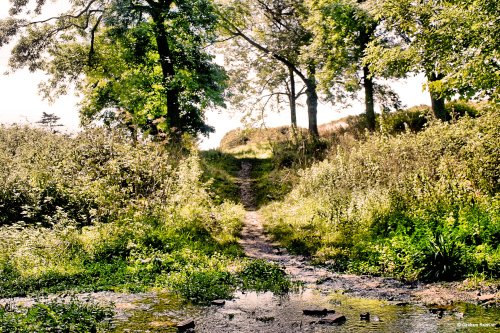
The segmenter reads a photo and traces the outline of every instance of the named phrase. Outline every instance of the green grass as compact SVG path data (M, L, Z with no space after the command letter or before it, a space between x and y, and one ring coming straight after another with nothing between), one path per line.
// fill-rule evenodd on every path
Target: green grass
M500 176L498 167L500 139L498 132L500 121L497 110L478 112L477 118L465 117L450 123L429 123L424 130L393 135L374 133L360 140L343 137L332 147L326 160L316 163L300 172L300 179L282 201L272 203L263 209L267 230L293 253L311 255L316 262L325 264L336 270L364 274L386 275L408 280L451 280L480 275L486 278L498 278L500 259L500 208L498 180Z
M210 191L212 193L214 202L219 203L226 201L231 201L236 203L240 202L239 188L237 182L238 171L240 170L241 165L241 161L232 154L225 153L218 150L213 149L206 151L202 151L200 154L203 171L203 181L209 181Z
M29 307L22 307L12 306L8 304L4 307L0 307L0 332L34 333L57 332L72 332L76 333L101 332L107 332L112 328L109 320L114 313L110 308L87 302L81 302L77 300L72 300L66 303L51 302L45 303L37 303Z

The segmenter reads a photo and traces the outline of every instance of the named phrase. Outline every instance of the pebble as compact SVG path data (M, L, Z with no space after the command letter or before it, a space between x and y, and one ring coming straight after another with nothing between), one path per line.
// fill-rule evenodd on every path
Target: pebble
M366 313L361 313L360 316L360 320L369 321L370 319L370 313L368 312L364 312Z

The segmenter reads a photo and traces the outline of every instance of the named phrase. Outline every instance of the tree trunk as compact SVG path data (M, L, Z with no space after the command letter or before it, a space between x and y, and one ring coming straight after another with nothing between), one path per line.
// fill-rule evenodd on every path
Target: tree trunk
M306 102L308 111L309 133L314 138L319 138L319 133L317 125L317 116L318 96L316 90L316 85L313 79L308 79L307 89L306 92L307 98Z
M448 121L449 119L448 115L446 114L445 107L445 99L434 92L430 91L431 104L433 113L436 118L439 119L443 121ZM431 73L429 77L428 78L429 82L434 82L440 80L443 76L440 74Z
M163 83L166 90L167 104L167 113L166 118L173 138L180 137L183 128L180 116L179 97L179 89L175 87L169 87L169 85L175 75L175 70L172 59L172 54L169 45L166 31L164 25L163 15L160 13L152 16L155 26L155 36L157 44L157 48L160 60L160 64L162 69Z
M370 131L374 131L376 126L374 107L374 91L373 82L370 76L370 72L368 67L364 65L363 70L363 82L365 94L365 109L367 122L367 126Z
M289 101L290 105L291 125L294 130L297 126L296 111L296 92L295 79L294 75L293 68L289 67L290 82Z
M308 110L309 131L310 135L314 138L319 138L319 133L317 125L317 117L318 97L316 89L315 69L314 65L310 65L308 69L308 76L306 82L306 92L307 98L306 102Z

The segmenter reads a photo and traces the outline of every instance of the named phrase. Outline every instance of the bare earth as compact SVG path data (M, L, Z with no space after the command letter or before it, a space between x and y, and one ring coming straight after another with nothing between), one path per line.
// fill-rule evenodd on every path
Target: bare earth
M317 266L312 266L307 258L288 254L286 249L280 248L278 244L271 241L265 234L260 214L256 209L252 187L251 175L252 163L243 160L239 176L242 202L247 210L244 227L241 234L241 244L247 256L258 259L263 259L280 264L293 279L304 282L307 288L317 289L323 292L341 291L345 294L350 296L400 302L421 303L428 305L447 305L455 302L488 303L492 305L500 303L500 285L481 286L473 288L467 287L467 281L444 283L404 283L391 278L338 274Z

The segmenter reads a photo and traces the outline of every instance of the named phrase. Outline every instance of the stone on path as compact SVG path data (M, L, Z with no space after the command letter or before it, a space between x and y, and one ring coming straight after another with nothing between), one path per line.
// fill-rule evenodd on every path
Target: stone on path
M221 306L225 305L225 300L213 300L211 303L212 305Z
M360 320L369 321L370 319L370 313L368 312L364 312L366 313L361 313L360 316Z
M193 319L189 318L177 324L177 328L178 332L189 332L187 331L195 328L195 323Z
M272 316L260 316L262 317L257 317L256 320L259 321L266 323L269 322L273 321L276 319Z
M320 319L318 322L318 324L330 325L338 324L342 324L346 321L346 317L344 315L338 314L332 314Z
M325 316L330 313L331 314L335 313L335 310L331 310L324 308L307 308L302 310L304 315L315 316Z

